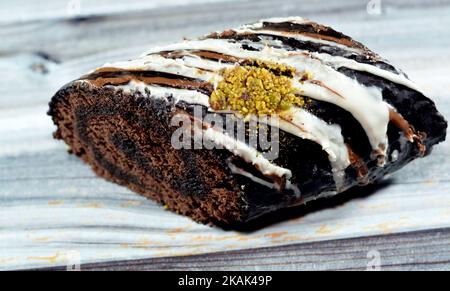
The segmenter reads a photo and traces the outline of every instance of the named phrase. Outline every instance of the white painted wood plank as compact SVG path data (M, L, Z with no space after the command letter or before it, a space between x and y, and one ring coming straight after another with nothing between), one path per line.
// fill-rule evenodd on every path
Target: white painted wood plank
M44 2L37 0L3 0L0 4L0 24L37 21L58 19L95 16L102 16L110 14L121 14L145 10L173 11L188 10L192 6L211 6L215 8L214 4L218 3L222 6L230 7L234 6L239 7L251 5L252 10L261 11L265 9L276 9L278 13L282 12L286 13L293 11L301 6L301 10L312 12L316 14L327 13L337 8L340 12L348 7L352 7L365 8L369 1L352 0L340 1L325 1L303 0L300 6L296 1L250 0L241 1L235 0L154 0L150 1L138 0L129 0L125 1L115 0L48 0ZM448 0L434 0L420 1L398 0L381 0L382 8L382 12L389 12L393 9L399 9L415 7L434 7L449 4ZM340 10L335 4L341 2ZM251 11L245 11L248 13L254 13Z
M54 22L35 21L14 25L0 25L0 44L0 163L0 269L46 266L65 264L67 252L73 250L79 252L82 263L112 260L169 256L327 240L332 239L450 227L450 145L448 141L436 147L430 157L415 161L373 191L363 188L344 194L333 203L325 202L334 206L311 212L300 209L298 215L250 233L228 231L197 224L188 219L164 210L159 206L124 188L95 177L90 168L74 157L67 154L63 143L52 140L51 133L54 128L46 114L48 99L60 86L90 69L107 61L134 56L153 43L175 41L185 35L192 36L261 17L292 14L301 14L323 23L330 24L354 37L398 64L432 96L445 116L450 116L450 91L448 80L450 76L450 32L445 28L450 26L448 1L431 1L429 6L421 2L399 1L386 1L385 14L379 16L367 15L364 5L352 1L342 4L338 1L321 2L311 1L307 8L292 0L282 2L265 0L254 9L247 9L255 3L243 2L217 11L212 6L188 8L181 14L155 14L152 10L102 18L97 21L73 22L63 20ZM357 198L346 201L345 194ZM223 4L214 4L218 7L228 7ZM438 8L436 2L445 5Z
M188 5L206 5L217 2L232 2L238 0L153 0L149 1L137 0L130 0L124 1L112 0L49 0L45 1L33 0L3 0L0 4L0 24L9 23L26 22L42 20L50 20L63 18L86 17L96 15L124 13L143 10L148 10L170 8L175 7L178 9L183 9Z
M223 252L198 255L143 259L89 264L81 265L81 270L108 270L121 271L134 270L141 271L164 270L174 270L183 271L187 270L200 271L218 270L223 271L271 271L275 270L286 271L356 270L360 271L369 269L374 266L372 257L367 255L377 251L380 256L380 269L384 271L391 270L411 271L450 270L450 252L448 251L450 243L450 229L435 229L431 230L396 234L345 239L322 242L306 243L274 247ZM65 266L51 269L66 270Z

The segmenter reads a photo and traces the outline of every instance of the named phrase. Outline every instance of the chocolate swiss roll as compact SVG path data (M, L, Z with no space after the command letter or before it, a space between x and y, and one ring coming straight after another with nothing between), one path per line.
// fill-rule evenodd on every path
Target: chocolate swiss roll
M421 89L400 70L360 43L333 29L301 18L294 17L265 20L195 39L151 49L135 59L107 64L64 86L52 97L49 113L57 127L55 138L65 140L71 152L90 165L98 175L157 201L169 209L204 223L239 224L279 209L299 205L318 198L333 196L355 186L367 185L400 168L415 159L429 154L433 146L445 139L447 123Z

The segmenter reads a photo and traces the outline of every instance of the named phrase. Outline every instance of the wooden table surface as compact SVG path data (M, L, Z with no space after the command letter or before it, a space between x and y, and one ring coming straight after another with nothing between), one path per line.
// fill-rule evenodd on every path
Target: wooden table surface
M266 17L298 15L332 26L362 42L400 67L431 96L444 116L450 117L450 1L442 0L418 1L371 1L375 6L367 5L368 1L359 0L339 1L288 0L230 1L219 0L161 1L51 0L47 1L3 0L0 4L0 270L51 267L81 263L81 269L105 269L282 270L364 269L380 265L382 269L450 269L450 142L444 142L436 147L431 156L414 162L377 185L352 190L337 197L274 214L246 229L226 230L197 224L187 218L176 215L124 188L97 178L87 165L66 153L66 146L50 137L54 128L46 113L48 101L54 92L65 83L106 62L130 58L152 46L198 35Z

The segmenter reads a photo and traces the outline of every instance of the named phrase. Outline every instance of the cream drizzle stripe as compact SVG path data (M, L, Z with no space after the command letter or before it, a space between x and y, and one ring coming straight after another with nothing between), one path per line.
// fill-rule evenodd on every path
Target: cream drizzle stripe
M328 124L323 120L301 108L293 107L289 111L285 112L280 116L274 115L267 119L268 124L272 126L278 127L282 130L300 138L310 140L320 145L327 154L332 168L332 172L337 191L339 191L344 188L345 169L350 165L350 161L348 151L343 138L340 126L336 124ZM257 119L260 121L265 123L265 119ZM255 116L250 117L254 119L257 117Z
M343 67L347 67L356 70L368 72L377 76L381 76L394 82L402 84L413 89L417 91L421 90L415 83L411 81L405 76L403 72L399 71L393 72L382 69L373 64L367 63L361 63L356 60L348 58L341 56L334 56L330 54L323 52L304 50L288 45L277 39L271 40L261 40L260 42L256 42L249 40L243 40L242 42L246 44L254 47L258 47L261 49L265 46L269 46L275 48L280 47L284 48L288 47L292 50L291 55L299 52L303 54L309 54L312 58L320 59L329 65L335 68ZM354 61L355 63L363 65L360 67L354 65ZM378 69L380 71L374 71L374 69ZM387 64L387 61L382 61ZM390 73L389 75L385 73Z
M362 54L363 50L359 48L351 47L331 41L312 37L303 35L298 33L289 32L285 32L270 30L259 30L247 29L235 29L235 31L240 34L264 34L276 36L281 36L293 38L293 39L305 42L311 42L324 45L335 47L351 52Z
M189 104L195 104L202 105L209 108L209 96L195 90L182 89L166 87L154 85L149 85L143 82L133 80L128 83L129 84L117 86L112 86L115 88L124 90L126 92L140 91L144 96L147 88L150 92L151 96L158 98L162 98L166 99L170 96L174 97L174 102L177 103L183 101Z
M270 125L275 126L298 137L311 140L319 144L328 155L332 168L333 175L338 191L344 187L344 171L350 164L348 154L339 125L329 125L319 118L300 108L294 108L283 114L292 121L289 123L284 120L274 116L268 119ZM145 89L149 89L152 96L156 98L166 98L171 95L176 98L175 102L184 101L193 104L198 104L208 106L208 96L194 90L168 88L150 85L137 81L132 81L127 85L117 86L118 89L122 89L128 92L137 90L143 93ZM242 158L248 162L252 162L251 155L254 151L256 156L263 157L260 153L251 148L247 151L239 150L245 143L234 144L237 151L233 154L239 154ZM280 171L267 170L268 165L264 162L255 164L262 169L263 174L280 174ZM224 139L216 140L218 144L223 146L231 151L231 148L226 146L223 141L228 139ZM284 174L288 174L288 168Z
M299 75L305 71L312 72L315 78L325 84L332 83L331 87L342 95L348 97L344 100L334 95L330 95L329 92L321 92L320 88L314 84L294 84L303 90L303 94L319 100L330 102L339 106L350 112L360 123L365 130L368 137L374 150L378 150L384 155L386 151L386 137L387 125L389 121L387 104L382 101L381 91L374 87L368 88L355 80L350 78L328 66L324 65L320 60L316 60L304 55L290 55L287 51L267 47L262 51L245 51L239 45L218 39L206 39L199 41L187 41L180 43L171 45L161 48L156 48L146 53L154 53L163 50L183 50L196 49L213 51L241 58L251 58L284 64L295 67ZM309 91L304 91L306 87Z
M208 81L212 79L217 78L217 73L210 72L203 70L199 68L193 68L186 62L182 59L169 59L157 54L150 55L133 60L111 63L107 63L101 67L110 67L131 70L156 71L175 74L186 77L195 78L204 81ZM214 62L208 61L210 62L205 62L205 66L208 66L208 64L213 67L217 67Z

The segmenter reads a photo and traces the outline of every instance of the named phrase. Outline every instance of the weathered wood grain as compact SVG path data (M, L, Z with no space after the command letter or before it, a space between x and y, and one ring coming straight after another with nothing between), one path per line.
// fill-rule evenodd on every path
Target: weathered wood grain
M3 0L0 5L0 23L11 23L26 22L44 20L51 20L65 18L90 17L100 15L121 14L129 12L154 9L161 10L174 7L177 9L185 9L189 6L196 5L209 5L216 2L225 2L222 0L154 0L150 1L134 0L120 1L98 0L90 1L80 0L68 0L64 1L58 0L48 0L44 2L36 0ZM229 0L226 2L231 2L234 0Z
M204 254L200 255L146 259L81 265L80 269L88 271L93 270L110 270L121 271L136 270L143 271L166 270L174 270L183 271L187 270L202 271L208 270L227 271L241 270L246 271L268 271L272 270L297 271L352 270L402 270L407 271L416 270L450 270L450 228L406 233L347 239L264 248ZM52 270L66 270L66 266L49 269Z
M135 56L153 44L174 41L264 17L290 15L302 15L335 27L363 42L404 69L433 98L444 115L450 117L450 50L450 16L450 1L382 1L382 15L367 14L365 1L302 1L286 0L281 3L276 0L223 2L185 6L181 9L167 6L157 8L148 4L138 11L138 1L131 1L129 6L121 4L107 6L103 0L90 1L78 17L67 17L59 1L46 1L44 14L32 14L38 4L2 1L0 5L11 6L9 12L0 8L0 104L0 270L61 265L67 261L67 252L77 251L83 264L108 261L155 258L150 260L85 266L87 268L200 269L358 269L367 266L367 249L379 249L384 269L448 268L450 215L450 143L446 142L436 147L431 156L414 162L379 185L353 190L335 198L275 214L245 230L227 231L197 224L188 219L163 210L160 206L126 189L97 178L88 167L74 157L67 155L65 145L52 139L53 124L45 114L49 98L60 86L104 62ZM207 252L223 252L205 256L177 257Z

